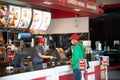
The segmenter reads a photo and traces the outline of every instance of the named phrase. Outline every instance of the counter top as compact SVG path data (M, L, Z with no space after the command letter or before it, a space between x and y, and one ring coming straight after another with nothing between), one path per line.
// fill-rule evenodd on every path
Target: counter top
M5 65L7 66L5 67L0 67L0 77L8 76L12 75L17 74L28 72L32 72L33 71L31 67L31 65L26 66L23 68L19 67L15 67L10 71L6 70L6 67L9 67L6 63ZM66 66L64 65L60 65L58 66L45 68L41 70L50 69L61 66Z
M21 79L28 80L39 80L37 79L42 80L73 80L73 74L72 69L70 65L64 65L60 66L57 66L53 68L49 68L40 70L32 71L24 71L24 69L22 73L22 69L16 69L18 68L13 69L16 71L13 73L9 74L5 74L0 77L0 80L23 80ZM95 67L100 68L96 66L100 66L100 62L98 61L90 61L89 64L90 64L90 68L86 70L88 72L86 73L91 73L93 74L87 74L87 78L89 78L89 80L97 80L99 78L95 76L93 71L94 71L96 70L93 70L97 68ZM97 79L95 79L96 77ZM5 71L5 68L4 69Z
M9 72L10 71L6 71L6 67L0 67L0 77L5 76L7 76L17 74L28 72L34 71L31 69L26 69L28 68L24 69L19 67L13 68L13 70ZM63 64L65 65L54 66L56 67L51 67L45 68L47 69L58 68L56 69L61 70L59 68L66 66L70 66L68 65L67 65ZM90 66L92 66L92 62L94 62L94 66L96 63L97 65L100 64L96 61L89 61ZM44 70L45 70L45 69L41 69Z

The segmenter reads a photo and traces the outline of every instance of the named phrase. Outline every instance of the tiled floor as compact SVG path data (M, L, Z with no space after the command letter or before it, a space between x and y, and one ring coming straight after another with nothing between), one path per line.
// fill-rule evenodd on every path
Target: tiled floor
M108 74L108 80L120 80L120 66L119 65L117 66L113 66L110 68L109 69L107 72ZM104 70L101 76L101 80L106 80L105 76L106 77ZM117 67L117 68L116 69L116 67Z
M108 72L108 76L109 80L120 80L120 69L115 69L117 70L109 70Z

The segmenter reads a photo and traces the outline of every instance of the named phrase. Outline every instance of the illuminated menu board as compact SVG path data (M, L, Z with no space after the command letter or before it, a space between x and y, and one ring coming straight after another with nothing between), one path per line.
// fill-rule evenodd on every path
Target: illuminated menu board
M8 6L4 5L0 5L0 26L5 26L6 22L7 22L8 14Z
M30 31L33 31L34 34L38 34L42 33L40 32L45 33L46 29L47 30L51 20L51 13L49 12L42 11L35 9L28 8L22 7L11 5L7 6L3 5L0 5L0 25L4 25L9 28L23 28L27 29L29 26Z
M48 27L50 23L51 19L51 13L49 12L43 12L43 16L42 23L39 29L40 30L47 30Z
M43 16L42 15L42 11L36 10L34 8L33 13L33 18L32 23L30 29L33 30L39 30L40 26L41 25Z
M32 9L30 8L22 8L21 18L19 23L18 28L28 28L32 17Z
M21 16L21 7L10 5L9 6L9 13L7 26L8 27L12 28L10 27L15 28L19 25L18 24Z
M48 12L37 10L34 9L33 12L33 18L32 23L30 27L30 32L34 34L42 34L47 33L44 31L46 31L50 23L51 19L51 14L52 13Z

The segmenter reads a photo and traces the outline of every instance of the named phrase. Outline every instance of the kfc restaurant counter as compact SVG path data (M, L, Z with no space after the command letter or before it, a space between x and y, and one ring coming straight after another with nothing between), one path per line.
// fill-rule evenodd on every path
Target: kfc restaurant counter
M20 80L24 79L25 80L74 80L73 78L72 69L70 65L60 65L62 66L58 66L51 68L49 68L41 70L34 71L24 72L20 72L19 74L19 72L15 74L8 74L4 76L0 77L0 80ZM100 77L101 79L100 75L101 77L100 73L101 75L100 68L100 62L98 61L90 61L89 63L89 67L90 68L86 69L85 74L85 80L101 80Z
M33 71L34 70L25 71L21 69L13 68L13 72L6 73L6 68L2 69L2 72L0 69L0 80L74 80L73 77L72 69L70 65L60 65L50 68L46 68L41 70ZM60 34L77 33L89 33L89 17L74 17L66 18L54 19L51 20L51 19L51 15L52 14L48 13L48 17L49 19L47 20L50 24L47 30L46 29L46 27L45 27L44 31L45 29L48 34ZM90 61L89 64L89 68L85 70L85 80L101 80L100 77L100 62L98 61ZM39 20L31 20L32 23L29 30L34 29L38 30L40 27L39 31L40 30L42 30L41 27L39 23L43 23L45 24L41 24L45 26L48 25L48 24L45 25L46 21L46 16L45 18L44 16L43 22L41 22L41 17L39 17ZM92 15L96 14L97 15L101 15L101 12L100 14L98 10L97 12L98 7L97 9L95 5L95 9L91 10L90 7L90 4L85 3L87 4L85 5L89 5L82 8L86 10L82 12L84 13L86 11L90 11L89 14L93 13ZM29 17L35 19L37 18L33 18L41 15L39 10L33 9L33 15L34 14L38 13L38 15L33 16ZM54 1L58 6L59 7L60 5L57 3L64 0L51 0ZM12 10L12 8L19 8L14 6L9 6L10 10ZM31 2L31 0L27 0L27 3L29 3L34 4L32 3ZM67 6L62 5L61 6L64 10L65 8L62 7L66 7ZM72 9L68 7L68 8L71 12ZM37 0L36 1L32 1L33 2L39 3L40 2L36 2ZM73 2L71 6L74 7L73 4L74 6ZM24 12L24 9L26 12L26 9L22 8ZM19 1L24 1L26 2L25 0L21 0ZM42 13L44 14L46 15L46 12ZM68 3L68 6L69 6L70 3ZM78 4L77 7L80 7ZM27 27L25 26L20 26L23 27ZM27 12L29 11L31 10L27 10ZM26 22L26 18L24 18L25 20ZM37 32L36 30L36 34L38 34ZM1 77L1 73L3 74ZM18 12L20 13L20 11L17 11ZM55 7L57 6L55 5L54 5ZM50 20L52 21L50 23ZM31 23L30 22L30 21L27 22ZM44 1L46 0L41 0ZM73 0L76 1L78 0ZM88 7L90 8L86 8L87 7ZM32 14L31 12L28 13L30 13ZM20 10L20 8L18 9ZM81 12L80 10L79 12ZM63 24L64 22L64 26ZM22 22L21 23L22 25Z

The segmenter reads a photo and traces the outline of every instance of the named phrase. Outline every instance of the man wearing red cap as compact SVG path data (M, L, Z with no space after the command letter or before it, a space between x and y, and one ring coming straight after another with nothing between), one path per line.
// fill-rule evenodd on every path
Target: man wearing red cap
M80 59L84 59L84 49L83 45L79 42L79 35L77 34L72 34L69 39L70 41L71 39L71 43L75 46L72 48L72 55L71 64L73 71L74 76L74 80L81 80L81 70L79 68L79 61Z
M33 58L33 70L36 70L43 69L42 63L44 58L50 58L51 59L55 57L51 56L48 56L44 55L44 51L43 46L45 43L45 42L44 38L41 37L37 39L38 44L39 45L35 46Z

